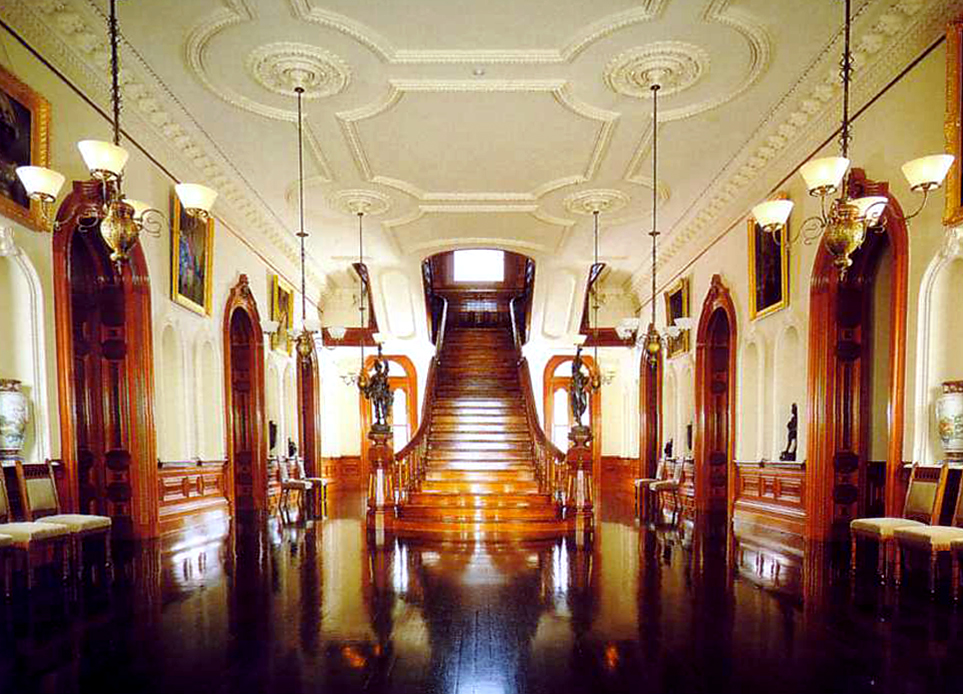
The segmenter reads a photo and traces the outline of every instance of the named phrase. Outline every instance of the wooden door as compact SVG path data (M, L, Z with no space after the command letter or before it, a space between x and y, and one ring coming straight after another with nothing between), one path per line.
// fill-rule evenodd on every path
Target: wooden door
M717 309L711 320L709 330L710 336L706 428L705 434L710 493L710 508L717 509L724 508L728 494L727 480L729 468L732 462L729 457L730 445L730 402L729 398L731 374L729 368L731 346L729 342L729 322L723 309Z
M232 420L231 432L233 456L232 463L234 474L234 496L237 511L254 510L254 463L256 453L254 431L255 406L253 387L254 366L252 362L254 354L252 342L256 337L248 315L242 311L235 311L231 317L230 334L230 371L229 375L231 392Z

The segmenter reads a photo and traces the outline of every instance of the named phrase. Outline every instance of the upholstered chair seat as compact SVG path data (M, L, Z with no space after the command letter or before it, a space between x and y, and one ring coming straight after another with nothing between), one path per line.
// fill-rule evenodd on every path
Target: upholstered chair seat
M893 538L895 530L902 528L925 528L930 527L921 522L903 518L864 518L852 520L850 527L851 532L864 535L869 535L884 539L889 539Z
M8 535L0 534L0 550L13 545L14 541L12 537Z
M923 528L935 525L939 518L949 469L946 463L938 467L923 467L914 463L911 472L902 517L866 518L855 519L850 522L851 548L851 571L855 580L857 552L857 542L859 538L874 541L879 545L878 550L877 571L882 582L887 581L891 556L895 543L895 533L901 529Z
M659 502L660 508L664 506L663 495L672 494L674 497L676 505L674 519L675 523L678 519L681 509L681 501L679 494L682 484L684 472L684 461L679 459L675 465L671 479L660 480L649 483L648 487L650 491L656 494L656 498Z
M58 514L39 519L39 523L52 524L57 524L67 526L73 532L105 530L111 527L112 523L110 517L95 515L69 514Z
M636 478L634 481L634 487L636 512L641 514L643 495L649 488L652 483L660 481L664 478L664 472L666 465L666 460L662 457L658 463L656 470L655 477L649 478Z
M29 522L14 522L12 523L0 524L0 530L5 535L12 538L12 544L25 548L32 542L64 537L71 533L68 527L51 523Z
M905 527L896 529L895 536L901 547L912 546L933 551L951 551L954 542L959 542L963 548L963 528L946 526L923 526L916 527Z

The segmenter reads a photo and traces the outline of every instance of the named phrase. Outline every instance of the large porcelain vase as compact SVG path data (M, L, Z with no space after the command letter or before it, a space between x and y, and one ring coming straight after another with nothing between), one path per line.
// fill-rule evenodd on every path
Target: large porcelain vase
M0 454L16 454L23 448L28 417L27 398L21 391L21 384L18 380L6 379L0 379Z
M950 381L942 383L943 393L936 401L936 416L939 435L947 458L953 460L963 460L963 381Z

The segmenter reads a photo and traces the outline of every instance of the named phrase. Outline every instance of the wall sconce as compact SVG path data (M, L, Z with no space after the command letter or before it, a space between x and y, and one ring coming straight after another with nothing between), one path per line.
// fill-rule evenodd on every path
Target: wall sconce
M635 317L631 317L627 318L623 318L616 327L615 329L618 336L621 340L626 341L632 339L639 328L640 324L639 318Z
M323 341L323 345L326 349L331 350L335 349L337 345L332 343L338 343L345 337L347 330L344 326L329 326L324 329L331 340Z

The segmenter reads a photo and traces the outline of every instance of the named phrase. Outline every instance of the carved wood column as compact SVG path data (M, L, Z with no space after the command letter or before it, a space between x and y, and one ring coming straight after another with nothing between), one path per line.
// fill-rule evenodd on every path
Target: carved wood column
M569 531L575 535L576 544L580 546L591 540L594 526L594 502L592 430L583 425L572 426L569 435L570 446L566 456L566 467L569 473L566 496L566 509L565 514L569 527Z

